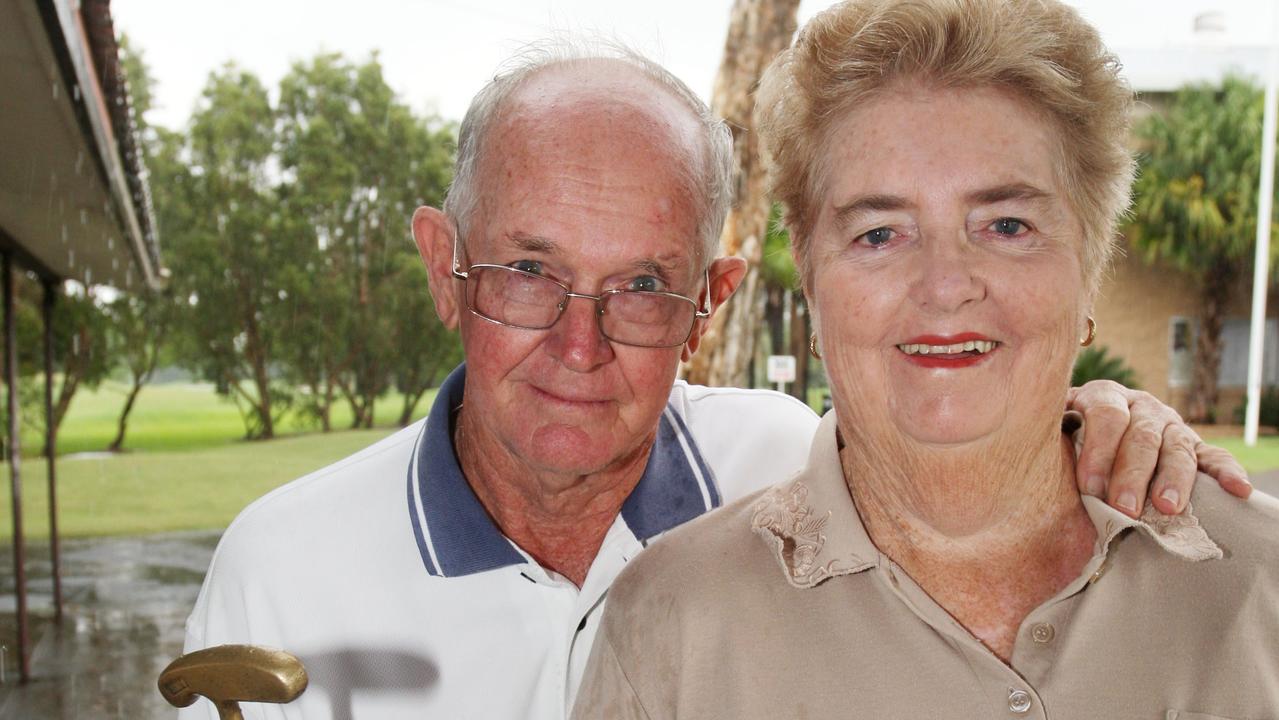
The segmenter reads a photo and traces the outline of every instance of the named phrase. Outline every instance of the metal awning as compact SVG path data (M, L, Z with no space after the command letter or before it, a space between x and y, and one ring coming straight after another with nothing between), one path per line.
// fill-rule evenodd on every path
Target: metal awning
M127 95L116 57L116 48L106 0L11 0L0 3L0 241L21 263L46 276L129 289L160 286L160 263L144 169L138 159L133 131L128 122Z

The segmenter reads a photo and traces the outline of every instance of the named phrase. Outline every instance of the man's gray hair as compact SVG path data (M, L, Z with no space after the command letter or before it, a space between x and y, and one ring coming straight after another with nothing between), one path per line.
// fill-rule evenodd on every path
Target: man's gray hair
M493 79L473 98L460 127L454 176L442 209L458 225L458 232L464 235L478 207L481 189L479 171L487 143L486 138L507 99L532 75L553 65L603 59L623 62L670 92L684 104L701 125L705 148L702 158L688 157L688 181L701 195L698 206L701 216L698 225L702 243L699 249L701 266L706 266L718 253L719 240L732 198L733 156L731 134L725 123L714 116L708 106L682 81L657 63L619 42L605 39L556 38L530 44L502 65Z

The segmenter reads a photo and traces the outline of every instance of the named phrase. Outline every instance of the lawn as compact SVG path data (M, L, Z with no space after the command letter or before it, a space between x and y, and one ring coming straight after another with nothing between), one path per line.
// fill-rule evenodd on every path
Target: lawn
M208 384L170 383L144 388L131 415L124 453L113 456L100 453L113 439L126 388L108 381L95 390L79 391L59 434L58 489L59 523L62 536L138 534L175 530L222 528L249 502L281 484L329 464L394 432L402 401L397 394L380 399L376 407L377 430L339 430L326 434L294 417L286 417L277 427L278 440L250 442L243 440L244 428L234 403L216 395ZM22 469L25 536L36 539L48 536L46 463L34 455L42 444L37 432L25 435ZM12 535L9 491L0 497L0 545ZM344 428L350 424L350 412L344 403L334 408L334 428ZM433 390L419 402L415 418L426 414L435 395ZM0 464L0 482L8 486L8 464Z
M1205 437L1206 441L1229 451L1236 457L1250 474L1279 468L1279 436L1271 435L1259 437L1256 445L1250 448L1245 446L1242 436L1227 436Z
M216 395L211 385L202 383L168 383L144 387L130 416L125 445L126 450L149 451L198 449L232 444L241 441L245 431L236 406L230 399ZM59 430L58 447L60 454L105 450L115 435L117 422L128 388L122 383L107 380L96 389L83 389L76 394L66 419ZM380 399L375 407L375 424L390 427L398 418L402 403L401 395L392 393ZM284 435L318 430L318 425L289 414L277 425L277 434ZM44 444L38 429L26 427L22 437L24 456L34 456ZM333 409L333 428L348 428L352 417L346 402L338 402ZM418 402L414 418L425 415L434 396L433 390Z
M63 459L57 464L59 523L62 536L84 536L141 534L174 530L223 528L249 502L281 484L329 464L388 435L393 429L384 429L305 434L271 441L229 443L197 450L138 452L112 456ZM22 462L24 533L30 539L48 537L48 519L46 466L42 459ZM4 492L0 505L0 544L12 536L9 492ZM8 478L8 465L0 465L6 486Z

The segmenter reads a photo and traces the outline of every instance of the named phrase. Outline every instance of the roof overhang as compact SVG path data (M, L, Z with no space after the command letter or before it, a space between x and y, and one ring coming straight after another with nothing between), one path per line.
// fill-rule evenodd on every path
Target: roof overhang
M109 72L96 63L80 2L73 0L13 0L0 3L0 245L16 253L20 261L46 277L80 280L86 284L108 284L123 289L161 286L161 268L145 178L129 124L112 123L112 105L126 107L127 97L115 66ZM107 36L111 33L106 0L85 0L85 6L106 18ZM99 36L99 57L115 58L114 36L109 36L110 46L104 49Z

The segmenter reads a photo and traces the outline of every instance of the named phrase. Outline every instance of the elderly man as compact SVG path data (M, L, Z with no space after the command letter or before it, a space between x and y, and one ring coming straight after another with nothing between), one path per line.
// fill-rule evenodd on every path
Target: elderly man
M245 510L225 533L188 626L187 649L240 641L286 648L302 657L311 675L310 689L290 707L249 706L250 717L563 718L571 707L607 589L622 567L656 536L752 489L750 478L783 477L802 465L817 420L803 404L774 392L696 387L675 381L678 363L695 352L709 316L730 296L746 271L742 259L714 257L729 197L730 139L724 127L678 79L639 56L622 51L586 58L546 52L497 78L476 97L462 126L455 181L443 211L422 207L412 223L440 318L461 332L467 362L446 380L427 419L339 463L278 489ZM1165 442L1154 492L1193 482L1195 437L1170 412L1147 398L1101 385L1082 403L1091 421L1084 477L1107 476L1117 455L1111 500L1136 507ZM1244 482L1241 468L1209 448L1216 475ZM1139 401L1130 440L1116 451L1128 421L1128 396ZM202 701L191 715L211 717L212 708Z

